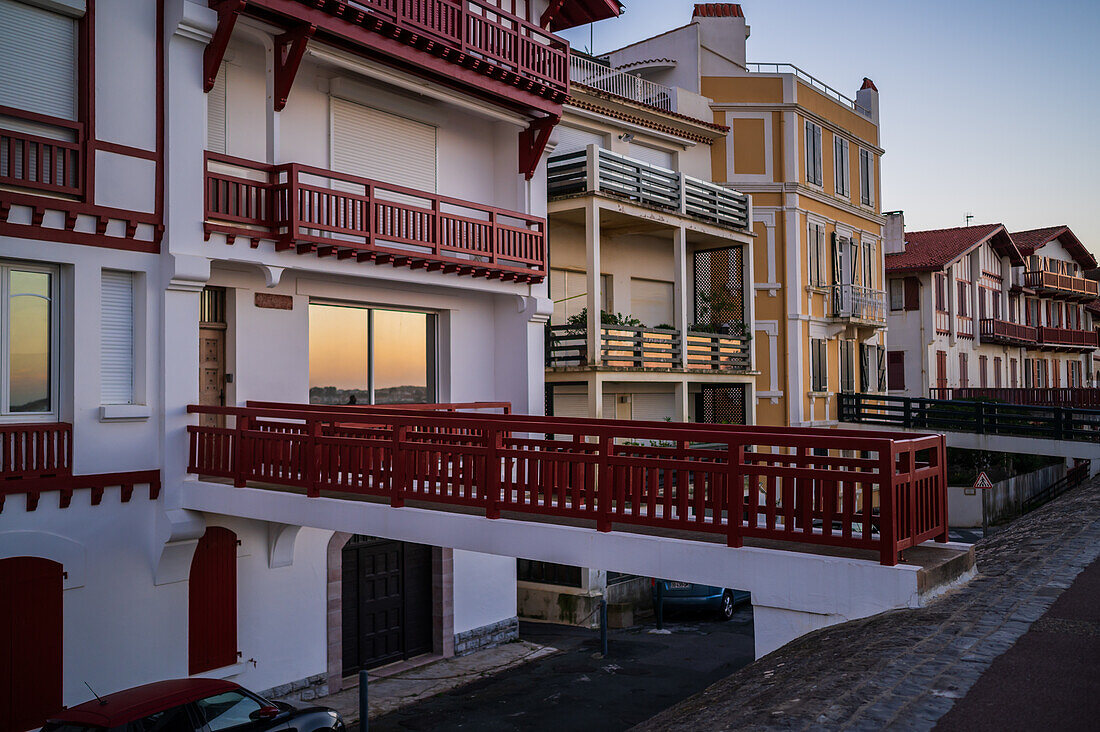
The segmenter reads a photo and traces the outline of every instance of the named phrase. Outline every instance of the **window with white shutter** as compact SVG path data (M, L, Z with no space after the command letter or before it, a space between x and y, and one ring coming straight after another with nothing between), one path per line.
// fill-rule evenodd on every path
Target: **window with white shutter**
M637 160L666 169L673 170L673 154L669 151L635 143L631 143L628 148L628 156Z
M332 98L332 118L333 170L431 193L436 192L436 127L338 98Z
M76 120L77 92L77 21L73 17L12 0L0 0L0 105L68 120Z
M134 326L134 278L132 273L103 270L101 294L101 404L133 404Z
M218 153L226 154L227 94L227 66L223 63L216 77L214 86L206 96L207 102L207 150Z
M590 143L602 147L605 139L603 135L563 125L555 127L554 135L557 139L557 145L551 153L555 155L563 153L572 152L586 148Z

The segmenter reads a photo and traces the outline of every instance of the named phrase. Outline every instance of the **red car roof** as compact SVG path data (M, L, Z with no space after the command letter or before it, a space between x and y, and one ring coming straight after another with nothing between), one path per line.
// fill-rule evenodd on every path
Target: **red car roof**
M230 690L240 689L239 685L226 680L195 678L160 681L124 690L102 697L104 703L94 699L51 716L50 721L75 723L112 728L135 720L156 712Z

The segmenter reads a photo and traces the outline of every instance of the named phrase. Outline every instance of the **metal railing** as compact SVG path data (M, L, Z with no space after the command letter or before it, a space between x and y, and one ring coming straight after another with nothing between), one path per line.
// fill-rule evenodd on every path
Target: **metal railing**
M886 295L884 291L851 284L831 285L830 303L831 303L830 317L837 318L848 318L885 324L887 309Z
M556 196L601 192L628 199L643 205L674 211L729 228L747 229L751 204L748 196L734 190L618 154L591 143L584 149L551 156L548 161L548 195Z
M1069 490L1077 487L1088 479L1090 470L1089 464L1085 463L1072 468L1061 478L1042 490L1027 498L1021 505L1021 513L1027 513L1050 501Z
M676 112L675 91L670 87L647 80L637 75L613 68L572 50L569 60L571 82L582 85L636 102L670 112Z
M78 197L84 194L84 125L80 123L8 107L0 106L0 185L4 185ZM44 132L54 132L70 139L64 139L28 132L27 129L38 129ZM12 129L21 123L29 123L24 130Z
M748 337L688 331L685 340L677 330L621 326L602 326L601 331L601 365L610 368L645 369L675 369L686 368L693 371L738 372L749 370L751 363L750 343ZM571 325L551 325L546 328L545 360L548 368L588 366L586 328ZM682 352L686 342L686 362Z
M1089 299L1097 297L1100 290L1100 283L1086 278L1060 274L1044 270L1034 270L1023 272L1023 283L1025 287L1049 291L1059 294L1069 294Z
M1036 327L995 319L985 318L980 320L980 341L985 342L1019 344L1032 344L1036 342L1038 336Z
M690 531L717 534L735 548L754 538L875 551L882 565L895 565L901 551L929 540L948 541L945 438L831 429L758 427L586 419L302 405L271 408L188 406L189 413L231 416L233 427L189 426L189 473L230 480L236 485L301 487L309 498L328 492L384 498L397 508L409 501L471 508L494 520L506 512L525 515L533 520L558 521L562 518L592 522L599 532L634 526L665 532Z
M545 277L546 267L545 224L542 218L295 163L269 165L206 152L205 215L208 229L233 235L275 239L277 248L333 254L365 261L391 262L416 261L428 268L470 274L489 274L506 279Z
M871 111L853 99L831 87L793 64L785 63L747 63L746 67L749 72L757 73L791 74L807 85L838 103L868 118L871 118Z
M1023 388L968 387L964 388L930 388L931 399L950 400L968 400L983 399L1011 404L1096 409L1100 409L1100 388L1069 387L1047 388Z
M1100 442L1100 410L1058 407L1021 405L979 401L962 401L841 393L839 397L839 421L929 430L941 430L1059 440Z
M1044 326L1040 326L1036 329L1038 343L1045 346L1062 346L1076 348L1094 349L1098 347L1098 338L1096 330L1086 330L1072 329Z

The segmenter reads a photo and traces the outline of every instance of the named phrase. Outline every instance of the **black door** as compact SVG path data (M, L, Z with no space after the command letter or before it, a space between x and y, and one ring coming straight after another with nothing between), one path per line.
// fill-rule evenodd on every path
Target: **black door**
M356 535L348 541L342 552L342 606L343 670L345 675L432 651L432 622L431 547Z

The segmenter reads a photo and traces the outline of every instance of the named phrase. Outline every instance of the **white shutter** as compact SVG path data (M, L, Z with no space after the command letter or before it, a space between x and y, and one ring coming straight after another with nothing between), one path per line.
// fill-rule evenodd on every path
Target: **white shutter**
M554 416L561 417L584 418L588 417L587 394L559 394L555 393L553 405Z
M632 397L632 411L633 419L639 421L665 421L674 417L675 405L674 395L670 393L635 393Z
M134 359L133 306L133 277L131 273L104 270L102 274L101 307L101 404L128 404L133 402L133 363Z
M555 129L555 135L558 141L556 146L553 150L552 154L571 152L585 148L590 144L595 144L603 147L604 136L587 131L562 125L558 125Z
M332 98L332 110L333 170L431 193L436 192L436 127L336 98Z
M635 278L631 278L631 301L630 314L641 321L646 326L651 328L660 325L674 325L674 283L669 282Z
M0 105L72 120L76 120L76 21L69 17L11 0L0 0Z
M224 154L226 150L227 71L224 62L219 70L213 87L207 95L207 150Z
M660 167L672 170L673 166L672 152L634 143L629 144L629 157Z

